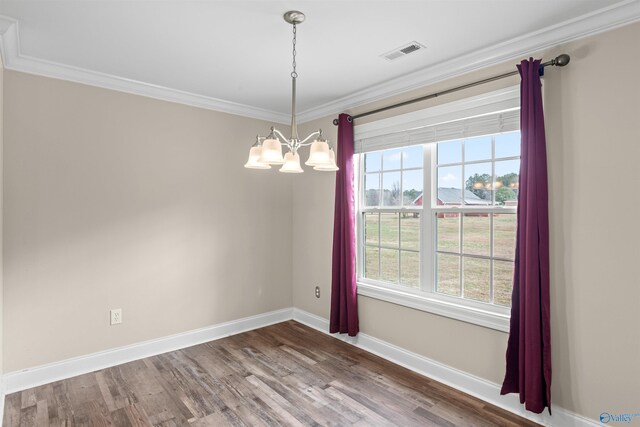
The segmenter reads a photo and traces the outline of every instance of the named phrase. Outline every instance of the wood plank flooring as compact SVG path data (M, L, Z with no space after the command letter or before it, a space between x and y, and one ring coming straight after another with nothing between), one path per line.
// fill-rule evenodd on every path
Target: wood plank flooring
M6 397L3 425L8 427L21 426L269 426L289 425L294 426L342 425L367 426L535 426L533 423L293 321L282 323L196 346L140 360L12 394Z

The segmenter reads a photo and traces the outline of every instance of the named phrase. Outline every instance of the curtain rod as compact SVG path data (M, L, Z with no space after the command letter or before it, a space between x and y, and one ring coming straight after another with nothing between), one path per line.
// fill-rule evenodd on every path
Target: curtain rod
M437 97L483 84L498 80L518 74L518 70L491 77L445 90L420 97L373 110L348 117L350 122L355 119L382 112L388 110L407 105ZM555 58L540 65L540 73L543 73L544 67L551 66L565 67L570 61L570 56L567 54L561 54ZM334 119L333 124L338 126L338 119Z

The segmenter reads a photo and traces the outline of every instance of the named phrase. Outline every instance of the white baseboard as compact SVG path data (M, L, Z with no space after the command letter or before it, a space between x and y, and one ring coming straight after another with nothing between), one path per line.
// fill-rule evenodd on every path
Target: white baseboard
M4 386L2 395L11 393L113 366L151 356L192 346L292 319L292 308L286 308L194 330L169 336L91 354L23 370L4 374L1 380Z
M5 394L11 393L143 358L188 347L292 319L327 334L329 330L328 320L296 308L286 308L157 339L95 353L58 362L5 374L0 377L0 420L2 420ZM448 385L508 411L546 426L561 427L589 427L602 425L594 421L557 406L553 407L553 417L546 413L538 415L525 411L515 395L499 396L499 385L456 369L360 332L356 338L335 334L331 336L358 347L440 382Z
M552 417L545 413L538 415L525 411L518 398L512 394L504 396L500 396L500 386L486 380L456 369L363 333L359 333L355 338L339 334L330 334L331 336L377 355L385 359L471 395L520 416L546 426L561 427L585 427L600 426L601 424L554 405ZM325 319L300 309L293 308L293 319L299 322L329 335L329 322Z

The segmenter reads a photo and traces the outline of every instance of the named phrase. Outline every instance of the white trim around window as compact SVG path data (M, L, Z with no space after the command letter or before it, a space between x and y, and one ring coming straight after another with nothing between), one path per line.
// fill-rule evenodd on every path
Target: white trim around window
M463 206L436 206L435 199L437 166L435 142L447 140L439 139L433 143L421 144L424 148L423 172L424 176L422 201L424 206L410 206L386 207L381 201L379 207L365 206L364 164L364 154L358 155L355 162L357 196L356 200L358 255L358 294L504 332L509 332L510 307L476 301L458 296L446 295L435 290L435 257L436 251L435 232L435 215L444 212L458 213L462 217L465 213L484 212L490 215L495 214L516 213L516 207L495 205L471 208ZM416 127L428 127L475 117L492 115L497 118L498 128L485 134L491 134L514 130L511 118L515 109L519 108L519 89L513 87L478 96L355 127L355 138L360 141L360 153L381 150L402 148L397 142L396 134L404 129L415 133ZM364 250L371 243L365 243L364 214L376 212L403 213L417 212L420 216L420 287L414 287L363 277L365 269ZM389 135L390 147L384 147L384 135ZM490 162L495 162L495 156L492 151ZM463 138L473 136L473 130L470 135L462 134ZM509 126L503 129L507 117ZM402 242L398 240L399 251L402 247ZM367 148L367 140L374 143ZM380 171L381 176L385 169L384 164ZM493 260L493 251L488 259ZM383 197L382 184L380 196ZM491 292L493 302L493 286Z
M510 318L509 314L499 313L493 310L487 310L480 307L471 307L468 303L463 304L443 298L439 294L437 298L433 294L405 287L382 284L367 283L358 281L358 295L364 296L408 307L454 319L505 332L509 332L509 324Z

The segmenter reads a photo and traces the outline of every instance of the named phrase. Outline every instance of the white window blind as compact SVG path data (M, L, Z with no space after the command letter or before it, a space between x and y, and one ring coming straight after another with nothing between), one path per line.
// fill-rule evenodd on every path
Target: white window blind
M356 140L354 149L356 153L361 153L408 146L472 137L519 130L520 114L519 109L507 111L427 126Z
M360 153L459 139L519 130L520 123L519 96L519 87L513 87L441 105L424 110L405 114L354 127L355 135L354 152Z

